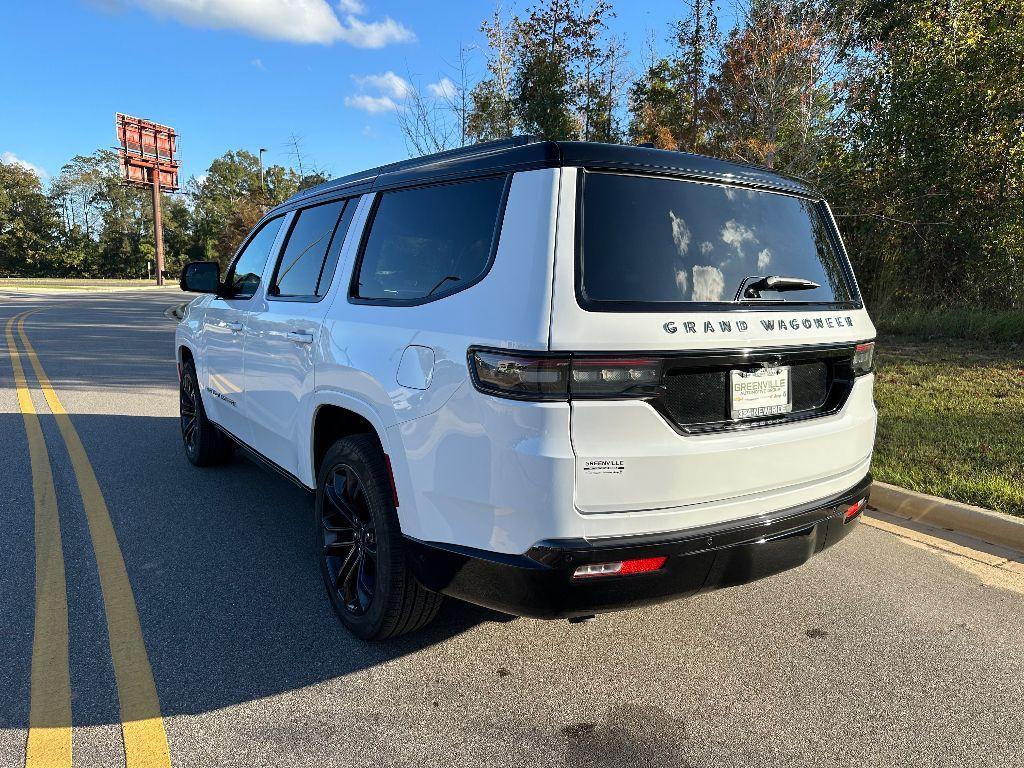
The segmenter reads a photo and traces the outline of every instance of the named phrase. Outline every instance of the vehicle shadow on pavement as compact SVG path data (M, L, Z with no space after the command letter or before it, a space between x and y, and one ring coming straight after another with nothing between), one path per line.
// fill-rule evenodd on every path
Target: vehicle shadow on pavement
M181 450L178 419L171 417L139 417L77 414L72 416L99 480L126 563L164 716L205 712L293 690L363 670L418 651L488 621L508 621L512 617L449 600L435 621L417 634L384 643L364 643L347 632L332 612L316 561L311 494L238 456L224 467L197 470L188 463ZM48 415L42 416L54 467L68 581L74 726L119 722L103 610L84 515L67 459ZM0 727L26 727L33 620L33 508L30 484L12 500L12 529L19 540L11 556L23 567L8 580L2 615L9 629L0 636L0 657L12 678L0 700ZM19 414L3 414L6 435L17 435Z

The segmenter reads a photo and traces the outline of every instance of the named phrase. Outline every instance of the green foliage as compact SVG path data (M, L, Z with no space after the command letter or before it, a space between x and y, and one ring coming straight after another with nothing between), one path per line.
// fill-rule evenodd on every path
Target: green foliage
M43 193L40 179L36 174L17 165L0 162L0 274L19 276L45 272L50 269L52 256L50 247L58 226L57 214L49 198Z
M897 334L904 337L920 339L952 339L1024 344L1024 312L1009 310L944 309L935 310L909 309L897 310L891 309L884 312L877 312L872 315L879 334Z
M585 11L578 0L543 0L530 8L523 19L517 16L506 22L498 11L481 28L489 42L488 76L471 90L472 108L468 117L468 134L479 140L508 137L517 132L535 134L551 140L616 140L619 135L616 113L622 87L624 50L618 40L606 39L607 23L613 16L610 3L598 0Z
M688 0L685 17L673 23L670 41L672 49L668 56L658 57L653 50L644 72L629 88L629 101L631 114L630 137L635 143L650 143L659 148L696 152L710 152L711 127L716 118L713 111L711 81L714 61L718 55L719 38L715 0Z
M953 342L932 343L882 338L878 344L875 397L879 411L878 432L872 470L877 479L921 492L1024 517L1024 442L1020 438L1020 424L1024 414L1024 375L1019 346Z
M1024 309L1024 6L1017 0L960 0L939 4L926 0L912 0L894 5L873 0L862 5L855 39L858 55L850 60L848 115L820 175L825 180L869 300L879 306L977 306Z
M67 163L45 194L38 176L16 165L0 163L0 276L103 278L146 278L155 262L151 191L124 183L116 151L99 150L91 155L77 156ZM190 179L182 195L163 194L162 203L166 274L175 275L188 260L215 259L226 265L243 238L265 211L305 188L327 180L319 172L302 175L278 165L265 169L265 183L261 187L258 157L246 151L228 152L212 163L203 181Z

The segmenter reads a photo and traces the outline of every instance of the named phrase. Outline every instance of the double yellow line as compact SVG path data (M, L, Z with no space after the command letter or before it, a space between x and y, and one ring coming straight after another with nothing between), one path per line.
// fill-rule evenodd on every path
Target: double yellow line
M25 319L39 309L18 314L7 321L5 335L29 446L35 508L36 583L29 728L26 752L26 768L63 768L72 764L72 726L66 581L55 488L47 448L14 335L14 327L68 451L83 504L98 569L119 702L125 755L127 768L169 768L169 750L154 679L146 651L134 597L114 528L100 486L76 429L53 388L25 332Z

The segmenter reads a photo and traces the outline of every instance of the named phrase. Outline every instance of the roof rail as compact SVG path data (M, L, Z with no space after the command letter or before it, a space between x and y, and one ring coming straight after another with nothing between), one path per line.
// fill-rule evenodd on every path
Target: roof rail
M290 200L301 199L333 189L350 185L355 183L371 181L381 174L409 170L455 159L466 159L511 148L542 142L542 138L535 135L522 135L478 143L395 162L346 176L330 180L296 193Z

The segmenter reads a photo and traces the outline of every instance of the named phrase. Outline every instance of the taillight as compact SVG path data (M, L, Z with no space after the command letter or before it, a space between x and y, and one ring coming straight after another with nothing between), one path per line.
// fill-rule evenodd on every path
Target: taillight
M475 386L482 391L501 396L526 399L564 399L567 393L569 366L569 357L544 355L516 354L478 350L470 350L470 367Z
M574 579L592 578L604 576L621 575L632 575L657 571L663 566L667 559L665 556L582 565L576 568L573 574Z
M504 352L491 350L471 349L469 355L469 365L474 383L479 390L499 396L523 399L566 399L570 396L583 398L592 397L631 398L659 395L664 361L654 358L628 358L571 356L567 354L537 354Z
M575 396L641 396L653 394L647 389L661 385L662 376L662 361L657 359L599 359L574 357L571 362L570 383L570 393Z
M853 358L853 368L854 374L858 376L869 373L873 370L874 342L861 343L856 346Z

